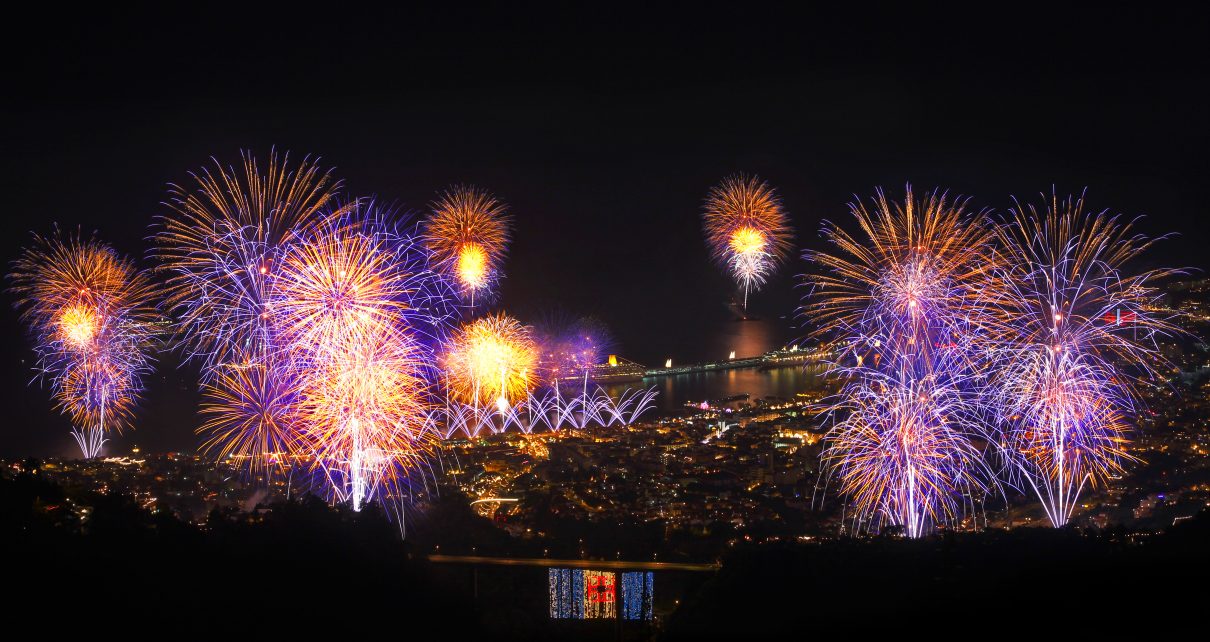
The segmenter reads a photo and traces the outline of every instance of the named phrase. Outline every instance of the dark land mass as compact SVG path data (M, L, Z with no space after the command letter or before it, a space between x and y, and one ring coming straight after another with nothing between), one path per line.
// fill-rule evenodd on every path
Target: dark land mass
M65 489L45 479L32 464L27 471L0 475L0 534L6 557L7 611L44 633L119 631L136 635L284 636L321 634L407 636L430 630L442 638L687 640L787 634L801 640L826 631L914 635L1145 630L1153 634L1199 624L1210 595L1210 511L1152 536L1112 528L1095 532L1030 528L972 534L945 533L915 541L892 536L732 548L721 556L722 570L692 581L661 577L656 591L678 591L677 608L657 613L657 624L548 620L544 569L483 569L480 573L432 564L419 552L434 550L521 557L539 555L471 511L462 496L446 498L409 522L407 540L400 539L400 527L372 508L357 514L308 497L247 512L214 511L202 528L180 521L167 511L149 512L125 496Z

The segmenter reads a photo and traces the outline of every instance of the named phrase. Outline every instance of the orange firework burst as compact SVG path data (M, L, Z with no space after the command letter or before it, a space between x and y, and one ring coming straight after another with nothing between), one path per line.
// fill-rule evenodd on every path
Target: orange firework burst
M743 288L745 306L749 292L759 289L787 255L791 245L792 233L780 200L773 188L755 176L748 177L741 174L729 177L710 190L704 206L703 223L707 243L715 260L732 274Z
M445 360L445 373L451 397L456 401L480 408L493 404L504 407L511 406L523 399L537 383L536 370L539 352L530 328L507 316L500 314L481 318L459 329L451 341Z
M457 186L445 192L433 205L433 214L427 225L427 244L435 262L451 281L456 283L461 294L473 302L476 297L482 298L489 294L499 272L509 238L510 221L506 205L487 192L470 186Z
M105 430L120 430L130 423L142 376L149 368L149 355L154 339L154 310L150 303L150 283L130 262L118 256L110 247L94 240L84 241L77 236L35 237L35 246L26 250L14 265L12 291L19 296L18 306L35 337L39 371L51 378L58 405L80 426L75 434L86 457L95 456L104 440Z
M349 341L369 341L399 326L406 311L411 275L401 266L390 236L370 232L360 223L332 217L316 229L307 241L297 244L284 254L276 279L276 302L272 310L281 330L298 347L314 350Z
M80 347L89 346L96 334L101 315L110 309L128 307L131 301L147 294L145 280L137 279L133 266L118 256L111 248L95 240L83 241L77 236L63 237L57 234L52 237L35 236L35 247L26 250L14 265L12 290L19 296L23 319L38 330L45 330Z
M197 432L204 437L201 449L217 459L228 458L237 459L254 471L282 461L289 454L299 452L294 434L297 424L297 412L293 405L297 394L296 387L286 381L288 374L269 372L262 364L223 367L205 387L202 411L205 421Z
M244 153L242 171L220 165L194 174L195 190L171 185L168 204L174 214L160 218L155 238L162 270L168 273L166 304L178 318L177 336L192 356L203 358L208 374L220 366L262 359L272 338L272 315L266 306L271 302L270 286L282 251L323 219L324 214L341 215L342 210L326 211L341 185L307 158L295 168L290 168L288 155L281 158L273 151L263 171L253 156Z

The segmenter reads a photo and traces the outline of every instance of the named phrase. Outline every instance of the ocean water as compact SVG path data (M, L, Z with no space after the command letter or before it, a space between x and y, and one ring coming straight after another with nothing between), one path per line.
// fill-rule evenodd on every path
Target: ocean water
M798 393L818 389L821 383L822 368L815 364L772 369L744 368L647 378L641 383L635 382L607 387L611 394L619 394L627 387L655 387L659 393L656 403L659 409L666 411L682 408L685 403L721 399L742 394L750 395L749 402L766 396L792 398ZM724 362L733 351L738 359L757 356L785 346L794 336L783 319L765 319L754 321L735 321L728 319L714 321L703 328L695 328L694 334L699 337L690 349L680 349L681 353L690 355L697 360L679 359L673 354L666 355L677 365L698 362ZM651 367L660 367L664 363L656 357L657 361L643 364Z

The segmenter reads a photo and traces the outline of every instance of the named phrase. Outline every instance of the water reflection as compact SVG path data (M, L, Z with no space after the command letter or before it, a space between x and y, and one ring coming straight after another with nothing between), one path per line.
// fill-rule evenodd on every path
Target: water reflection
M648 378L643 381L607 386L606 390L612 396L617 397L627 388L655 386L660 393L655 403L660 411L683 409L685 403L724 399L746 393L750 398L728 402L730 406L767 397L794 398L796 394L819 389L822 379L822 369L818 364L770 369L746 368ZM671 358L674 365L688 365L694 357L700 362L725 362L733 351L736 359L756 357L785 346L791 334L784 319L764 319L751 321L723 321L712 326L710 338L702 345L695 345L689 358L671 352L664 357L645 365L649 367L664 366L664 358ZM677 345L683 337L672 337L669 345Z
M657 407L663 411L679 409L688 401L717 400L743 394L750 395L749 401L767 397L793 398L797 393L820 389L822 381L823 368L818 365L810 365L762 370L755 368L747 368L659 377L645 379L642 383L618 384L606 388L611 396L620 395L627 387L654 386L658 389ZM738 400L727 404L734 406L746 400Z
M716 343L719 347L717 359L723 360L733 351L738 359L758 356L783 346L782 334L771 321L761 320L759 321L731 322L719 326Z

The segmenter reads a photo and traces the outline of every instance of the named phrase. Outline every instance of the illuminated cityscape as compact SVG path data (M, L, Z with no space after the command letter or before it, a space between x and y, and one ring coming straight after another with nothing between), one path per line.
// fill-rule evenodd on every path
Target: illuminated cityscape
M26 23L4 42L16 94L5 103L4 366L7 417L0 432L0 518L11 629L31 634L307 638L428 635L441 639L675 640L1005 634L1095 637L1137 629L1146 640L1204 628L1210 557L1210 280L1205 274L1207 102L1206 18L1153 7L1125 13L1008 7L993 22L937 8L705 6L648 9L455 6L174 12L89 9Z

